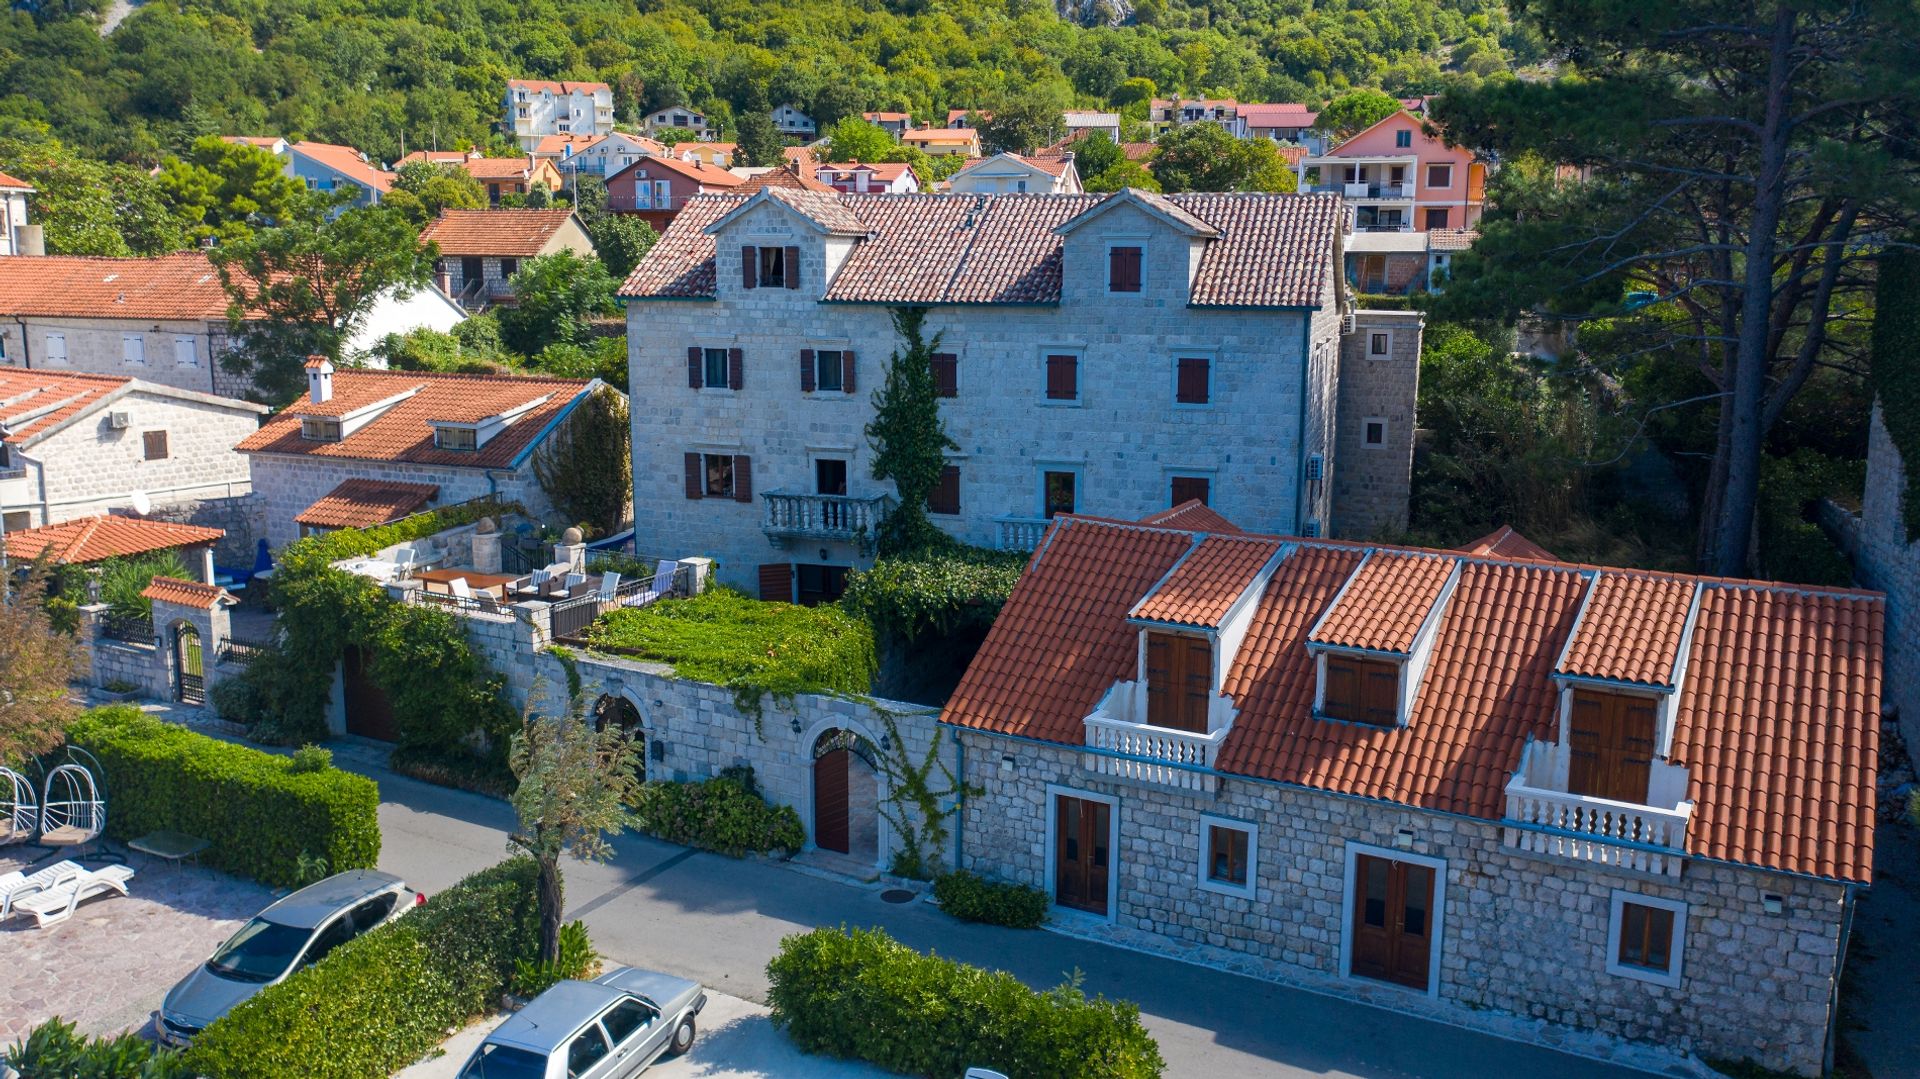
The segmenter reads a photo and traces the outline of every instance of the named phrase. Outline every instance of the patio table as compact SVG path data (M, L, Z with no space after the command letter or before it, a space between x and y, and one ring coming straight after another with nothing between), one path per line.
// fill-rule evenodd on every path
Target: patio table
M208 839L170 830L163 830L145 835L128 842L129 849L176 864L191 857L197 863L197 856L211 845Z

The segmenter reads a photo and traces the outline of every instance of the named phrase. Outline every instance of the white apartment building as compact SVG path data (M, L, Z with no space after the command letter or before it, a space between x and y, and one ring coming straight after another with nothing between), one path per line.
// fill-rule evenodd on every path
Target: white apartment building
M28 226L27 211L28 196L35 190L25 182L0 171L0 255L15 255L28 253L30 247L25 234Z
M614 106L611 88L605 83L544 80L510 79L505 87L503 129L519 142L521 149L531 152L542 137L555 134L602 135L613 132Z

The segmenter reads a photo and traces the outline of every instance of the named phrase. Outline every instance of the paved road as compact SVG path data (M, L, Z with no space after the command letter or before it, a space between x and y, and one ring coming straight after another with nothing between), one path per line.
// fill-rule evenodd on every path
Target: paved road
M1052 986L1077 969L1088 992L1136 1000L1174 1076L1393 1079L1550 1075L1558 1079L1625 1079L1642 1073L1282 986L1055 934L959 923L926 904L889 905L872 890L760 862L740 861L627 835L616 841L616 857L605 865L569 864L566 871L568 918L584 918L596 945L610 961L655 968L698 979L710 988L753 1001L766 1000L765 966L783 936L819 925L878 925L908 945L1011 972L1038 988ZM505 856L512 812L502 801L412 781L359 764L381 784L382 867L431 892Z

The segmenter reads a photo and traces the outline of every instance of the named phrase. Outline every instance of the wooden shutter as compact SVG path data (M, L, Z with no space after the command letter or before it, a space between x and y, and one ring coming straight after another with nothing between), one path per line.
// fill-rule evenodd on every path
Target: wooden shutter
M1645 698L1580 691L1574 694L1570 718L1570 762L1568 788L1571 793L1641 804L1647 797L1655 728L1654 702Z
M697 346L690 346L687 350L689 384L691 388L699 389L703 387L703 349Z
M743 351L738 348L729 348L728 353L729 375L729 385L732 390L739 391L743 385Z
M957 355L950 353L935 353L930 358L930 363L936 396L946 398L957 398Z
M1148 724L1199 733L1207 730L1207 704L1212 692L1211 643L1203 637L1152 632L1147 635Z
M169 456L168 447L168 434L165 430L143 432L143 439L144 460L158 460L165 459Z
M775 563L758 566L759 594L760 600L792 603L793 599L792 580L793 573L791 563Z
M1361 674L1362 710L1360 718L1364 722L1383 727L1395 727L1398 720L1398 704L1399 672L1396 666L1383 663L1363 664Z
M1346 661L1329 657L1325 663L1325 683L1322 696L1322 710L1324 714L1336 718L1350 718L1357 708L1357 692L1358 672Z
M842 374L842 391L847 394L853 394L856 389L856 366L855 353L849 350L841 352Z
M1177 727L1202 734L1208 729L1208 704L1212 687L1211 642L1202 637L1182 637L1183 650L1179 687L1181 695Z
M1175 678L1174 665L1177 660L1177 653L1171 635L1149 632L1146 645L1147 723L1157 726L1172 726L1171 719L1174 708L1173 686Z
M733 458L734 472L734 497L736 501L744 503L752 501L752 482L750 457L736 454Z
M1077 357L1070 355L1050 355L1046 358L1047 398L1054 400L1072 400L1077 398Z
M816 358L815 351L810 349L801 349L800 354L800 365L801 387L803 393L812 393L815 389L815 366Z
M784 254L783 258L785 279L785 287L789 289L798 289L800 285L800 248L790 246L784 248Z
M1209 372L1210 362L1207 358L1185 357L1177 359L1176 400L1184 404L1206 404L1209 400Z
M754 289L757 284L757 248L749 245L741 247L742 255L742 287L746 289Z
M1210 493L1210 480L1205 477L1193 477L1173 476L1170 482L1170 506L1176 507L1190 501L1198 501L1203 504L1208 504Z
M1120 292L1139 292L1141 287L1141 250L1136 247L1115 247L1110 250L1110 290Z
M704 497L704 479L702 465L702 454L689 452L684 454L685 472L685 494L688 499L699 499Z
M955 515L960 514L960 468L954 465L945 465L942 470L938 483L928 498L928 510L934 514Z

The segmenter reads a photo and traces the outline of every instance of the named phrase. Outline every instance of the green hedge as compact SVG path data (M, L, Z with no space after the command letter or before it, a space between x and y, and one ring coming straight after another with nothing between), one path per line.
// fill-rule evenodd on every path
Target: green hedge
M287 546L279 555L279 564L309 567L372 554L388 546L430 536L444 530L465 525L489 516L499 518L509 513L524 514L525 510L519 503L502 499L482 498L448 507L420 512L391 523L367 528L344 528L303 538Z
M131 706L119 705L92 710L68 730L70 741L97 756L105 772L108 836L125 841L158 830L173 830L207 838L211 843L201 860L217 868L276 886L294 886L302 882L299 866L302 855L324 859L329 873L375 866L380 848L377 786L372 780L331 768L301 772L293 760L222 741L149 717Z
M185 1055L194 1074L213 1079L374 1079L388 1076L432 1051L451 1029L494 1008L511 980L516 962L537 954L538 920L535 865L529 858L517 858L472 875L412 913L336 949L324 960L257 994L203 1031Z
M766 853L778 850L790 857L805 845L804 827L792 806L768 804L755 790L749 769L742 774L725 774L699 783L652 782L641 785L631 802L633 828L669 841L739 857L748 853Z
M951 549L926 551L877 561L869 570L850 572L841 604L850 611L863 616L879 630L913 640L928 632L951 634L964 628L989 626L999 614L1030 557L1024 552L995 551L957 544Z
M933 893L943 910L959 919L1018 928L1034 928L1044 923L1048 915L1049 899L1044 891L1026 885L989 881L969 871L962 870L941 875L934 883Z
M1086 997L1068 984L1046 993L1033 991L1008 973L985 970L907 948L879 930L820 929L788 937L768 967L773 1021L805 1052L866 1061L906 1074L949 1079L977 1065L1015 1076L1046 1076L1052 1079L1143 1079L1160 1075L1164 1065L1156 1044L1141 1025L1136 1004Z

